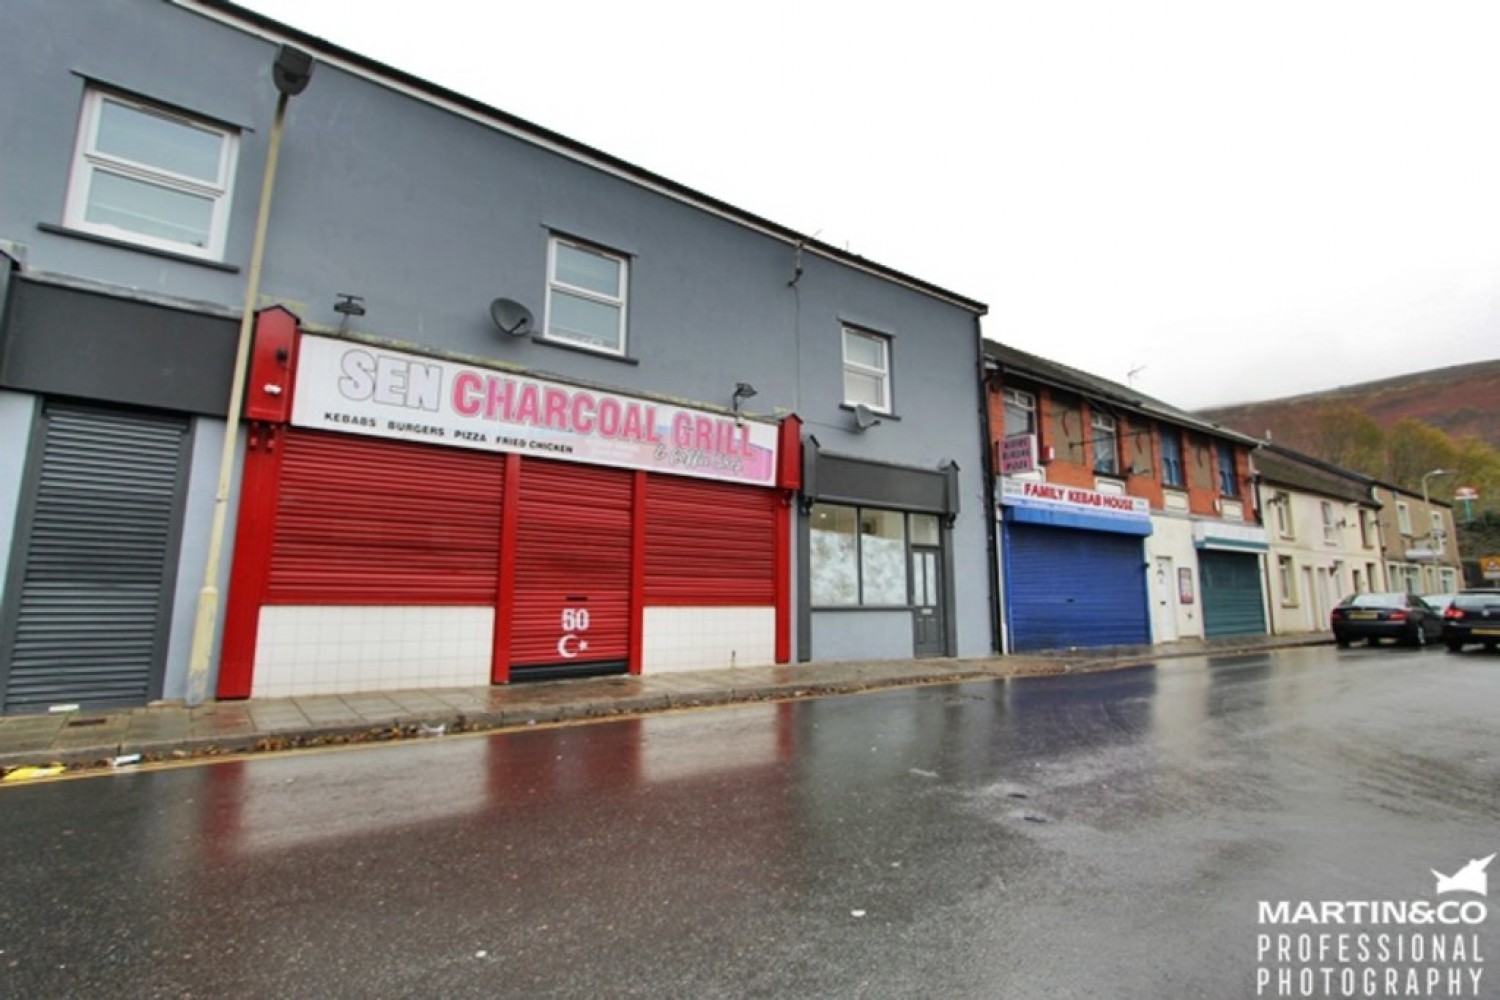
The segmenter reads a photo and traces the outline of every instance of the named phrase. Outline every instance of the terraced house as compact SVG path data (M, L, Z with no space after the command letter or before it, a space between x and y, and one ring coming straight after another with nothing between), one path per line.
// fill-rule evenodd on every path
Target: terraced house
M0 704L8 714L80 706L493 683L570 673L643 672L830 659L986 654L993 643L979 371L981 302L841 250L519 118L220 0L11 0L0 8L0 290L0 435L19 446L0 450Z
M1185 638L1264 633L1267 629L1263 583L1267 538L1255 511L1249 455L1257 440L1208 423L1127 387L988 340L985 344L988 432L996 473L997 569L1003 593L1003 639L1007 651L1169 642Z

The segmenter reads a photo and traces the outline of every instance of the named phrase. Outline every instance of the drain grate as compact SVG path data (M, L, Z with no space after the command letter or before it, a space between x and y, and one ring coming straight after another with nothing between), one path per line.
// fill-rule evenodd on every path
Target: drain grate
M64 727L69 728L84 727L102 725L109 721L105 718L102 717L98 718L88 718L71 720L65 723Z

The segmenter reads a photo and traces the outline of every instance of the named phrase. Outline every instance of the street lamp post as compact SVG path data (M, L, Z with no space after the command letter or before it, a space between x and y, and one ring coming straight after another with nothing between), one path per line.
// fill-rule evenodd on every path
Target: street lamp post
M217 624L219 598L218 577L225 531L228 501L237 448L239 421L263 261L269 214L288 99L302 92L309 82L314 63L311 55L285 44L278 51L271 75L279 95L268 142L267 158L248 271L245 299L239 330L235 365L232 377L218 481L203 582L200 589L189 659L186 699L188 707L198 707L206 698L208 671Z
M1456 474L1455 470L1438 469L1434 469L1422 475L1421 480L1423 500L1425 506L1430 506L1429 490L1428 483L1430 478L1437 476Z

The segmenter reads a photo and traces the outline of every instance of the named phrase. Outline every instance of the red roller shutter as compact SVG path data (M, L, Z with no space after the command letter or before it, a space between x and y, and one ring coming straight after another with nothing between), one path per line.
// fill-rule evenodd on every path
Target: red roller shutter
M497 455L343 435L294 430L285 435L266 604L494 604L497 592L503 458Z
M772 605L775 601L776 536L775 518L780 500L776 491L685 478L653 475L648 477L646 531L645 600L648 605L704 606L709 605Z
M516 532L516 565L512 601L511 663L517 667L540 666L574 669L589 666L626 668L630 627L631 529L633 472L529 459L520 462Z

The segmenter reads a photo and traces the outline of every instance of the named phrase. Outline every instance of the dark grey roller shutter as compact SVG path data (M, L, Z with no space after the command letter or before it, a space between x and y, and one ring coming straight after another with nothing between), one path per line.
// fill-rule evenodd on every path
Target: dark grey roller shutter
M34 458L18 543L24 560L19 580L12 579L13 606L5 689L6 712L41 710L61 702L92 706L141 704L160 693L183 493L188 424L185 418L48 403L44 411L39 456Z
M1199 560L1202 583L1204 631L1206 637L1264 634L1267 630L1264 616L1259 561L1255 554L1210 550L1199 550Z

